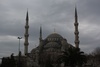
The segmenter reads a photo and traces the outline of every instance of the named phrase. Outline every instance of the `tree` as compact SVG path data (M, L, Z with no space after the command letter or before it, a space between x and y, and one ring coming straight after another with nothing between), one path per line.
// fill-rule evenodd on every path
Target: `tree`
M93 58L89 57L90 58L91 58L89 61L91 60L92 62L91 63L93 66L100 67L100 47L96 47L98 48L95 48L93 52L90 53L90 57L91 55L92 57Z
M83 54L85 53L79 50L81 49L77 48L69 48L68 51L63 52L63 55L60 55L59 59L58 57L58 62L60 63L64 62L66 67L68 65L72 67L79 66L81 67L85 62L86 64L87 59L86 61L86 56Z
M94 55L100 55L100 47L97 47L97 49L96 47L92 53L92 55L96 56Z
M11 57L4 57L2 58L1 67L15 67L16 66L16 62L14 58L13 54L11 54Z

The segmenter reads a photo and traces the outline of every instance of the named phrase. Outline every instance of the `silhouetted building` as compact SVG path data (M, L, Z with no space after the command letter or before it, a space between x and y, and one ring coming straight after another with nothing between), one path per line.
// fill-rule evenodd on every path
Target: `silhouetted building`
M51 67L60 67L61 65L62 64L58 64L57 61L59 55L62 55L62 51L67 51L69 47L73 48L74 46L73 46L69 43L68 43L66 38L63 37L59 34L55 32L54 32L49 35L44 39L42 37L42 28L40 25L40 33L39 44L36 48L32 49L30 53L28 53L28 47L29 43L28 40L29 34L28 32L29 26L28 22L29 24L28 10L27 13L26 18L25 33L25 39L24 48L25 46L24 51L24 52L26 59L25 57L26 61L27 67L48 67L48 65ZM78 19L77 14L77 10L75 7L75 24L74 22L75 27L75 47L78 48L79 48L79 38L78 34L79 36L78 27Z
M31 52L28 53L28 49L29 41L28 43L29 32L28 34L29 26L29 21L28 10L26 16L25 32L24 37L25 35L24 50L24 55L21 55L20 52L18 56L14 56L14 59L15 57L17 67L50 67L48 66L53 67L62 67L60 66L62 65L57 63L57 60L60 54L61 56L63 51L67 51L69 47L70 48L79 48L79 38L78 34L79 36L78 25L78 21L77 10L75 7L75 24L74 22L75 30L75 46L73 46L69 43L68 43L66 38L62 37L61 35L54 31L54 32L49 35L44 39L42 37L42 28L40 25L40 31L39 44L36 48L32 49Z

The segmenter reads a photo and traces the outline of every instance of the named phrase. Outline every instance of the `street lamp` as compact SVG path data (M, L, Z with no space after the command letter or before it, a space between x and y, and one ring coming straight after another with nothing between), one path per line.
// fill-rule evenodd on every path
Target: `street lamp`
M19 41L19 46L18 50L19 54L18 61L18 67L20 67L20 39L22 39L22 37L18 37Z
M20 53L20 39L22 39L22 37L18 37L19 41L19 46L18 50Z

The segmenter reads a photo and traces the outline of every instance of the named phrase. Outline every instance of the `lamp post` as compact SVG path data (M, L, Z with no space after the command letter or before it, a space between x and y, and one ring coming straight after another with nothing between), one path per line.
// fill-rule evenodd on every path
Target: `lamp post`
M18 50L19 54L18 61L18 67L20 67L20 39L22 39L22 37L18 37L19 41L19 46Z
M22 37L18 37L19 41L19 46L18 50L20 53L20 39L22 39Z

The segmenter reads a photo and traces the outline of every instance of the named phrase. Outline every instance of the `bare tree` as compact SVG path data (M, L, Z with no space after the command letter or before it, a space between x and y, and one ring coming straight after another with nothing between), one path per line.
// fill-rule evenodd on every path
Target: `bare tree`
M91 54L92 58L91 57L91 61L93 61L92 65L98 67L100 67L100 47L95 48L94 50Z
M100 55L100 47L97 47L97 49L96 47L92 53L95 57L95 55Z

